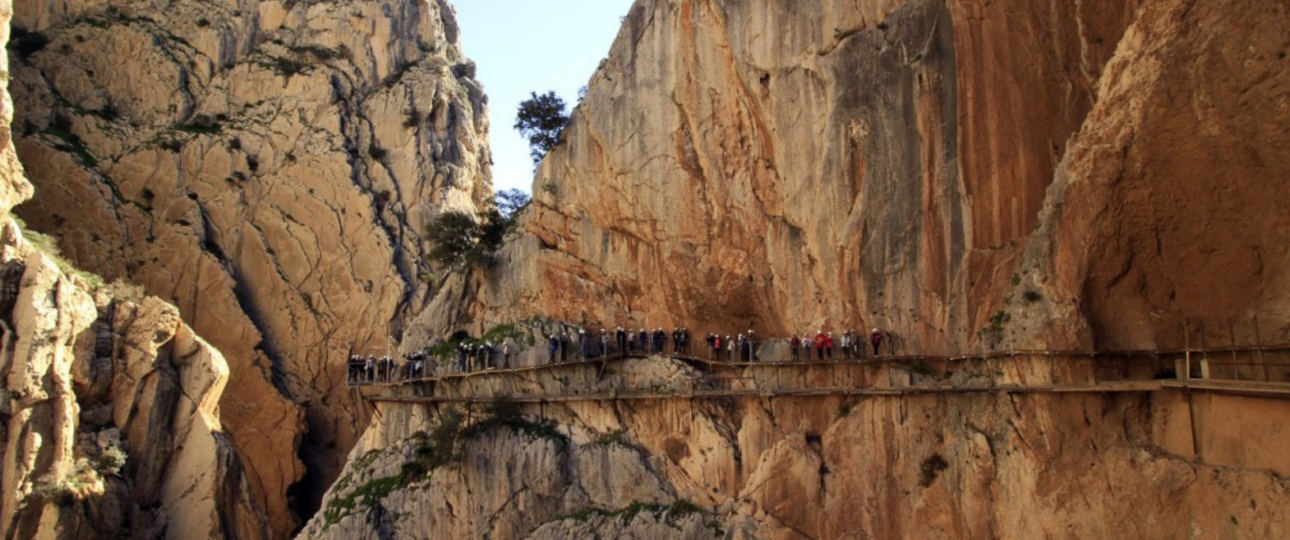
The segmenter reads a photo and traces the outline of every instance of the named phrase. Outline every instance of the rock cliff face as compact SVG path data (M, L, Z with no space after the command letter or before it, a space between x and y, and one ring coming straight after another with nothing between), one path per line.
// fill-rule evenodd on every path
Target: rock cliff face
M339 469L364 422L342 382L347 355L388 350L409 309L418 308L425 293L419 229L442 207L476 208L490 199L485 99L461 50L452 9L445 0L281 1L88 1L20 3L15 16L13 91L18 105L18 151L39 194L17 211L34 228L57 236L72 261L110 280L124 277L177 304L185 321L223 352L231 365L231 380L221 404L224 422L247 468L255 497L265 508L277 537L287 536L299 525L297 511L309 512Z
M523 229L496 267L452 290L422 319L436 334L468 319L480 327L535 315L586 324L678 325L728 331L754 326L763 336L814 329L878 326L893 332L899 351L948 354L997 346L1105 347L1165 345L1183 317L1263 314L1279 327L1288 322L1283 297L1274 292L1287 278L1287 216L1270 210L1287 202L1279 181L1290 167L1268 149L1283 147L1286 86L1285 3L1218 2L1202 9L1184 1L1000 2L917 0L811 3L642 0L635 5L558 147L541 164ZM1246 226L1236 215L1259 215L1258 226ZM1108 327L1136 329L1113 336Z
M1277 448L1290 407L1284 400L1160 392L1141 394L937 394L848 398L839 396L555 402L527 405L506 413L507 406L475 408L456 440L460 458L441 461L450 406L386 402L351 457L349 466L301 537L310 539L475 538L797 539L916 538L1080 538L1124 535L1139 538L1271 538L1286 535L1289 460ZM696 374L685 365L654 358L605 369L603 383L630 378L639 387L685 386ZM978 379L1014 384L1032 375L1008 360L965 367ZM533 393L556 392L582 377L575 373L547 373L512 381ZM1239 429L1222 427L1233 418L1241 419Z
M253 493L239 457L220 425L218 404L230 372L224 357L182 322L177 308L152 297L134 303L112 297L102 284L59 264L26 238L8 211L33 194L8 136L12 110L8 92L0 87L0 209L5 216L0 224L0 433L0 489L0 533L5 538L270 538L268 518ZM8 37L11 0L0 0L0 41ZM0 57L0 72L9 73L4 59Z
M538 169L532 206L496 264L455 280L423 311L405 347L462 327L475 331L532 317L587 325L688 326L697 333L755 327L763 336L825 327L882 327L894 333L898 352L940 354L998 347L1057 349L1181 347L1183 320L1258 315L1271 340L1289 337L1290 215L1285 214L1290 87L1290 6L1285 2L1094 1L1052 2L945 0L776 2L639 0L557 147ZM412 403L385 403L320 514L304 531L307 538L412 538L434 533L460 537L811 538L1274 537L1284 535L1285 460L1268 453L1288 411L1283 400L1157 395L957 395L872 398L850 403L838 398L556 403L524 408L521 421L474 417L462 434L463 460L435 462L446 411Z

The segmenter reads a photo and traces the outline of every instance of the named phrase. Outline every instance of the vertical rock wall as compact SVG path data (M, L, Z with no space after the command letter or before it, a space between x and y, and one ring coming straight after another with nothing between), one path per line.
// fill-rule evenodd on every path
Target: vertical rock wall
M23 2L14 20L27 45L13 48L18 150L39 193L17 211L34 228L55 235L72 261L109 279L125 278L178 305L186 321L228 356L232 378L221 404L223 419L279 538L298 527L297 512L311 512L364 423L343 383L343 363L352 352L392 352L405 312L419 307L424 291L419 230L441 207L475 209L492 199L488 165L486 100L462 51L452 9L445 1L377 0L355 2L230 0L225 2L140 0L104 2Z
M897 352L936 354L996 348L1183 347L1182 320L1211 317L1213 323L1259 316L1267 336L1283 341L1290 312L1277 291L1286 280L1287 225L1280 182L1290 167L1267 149L1283 147L1285 87L1285 3L1196 9L1187 4L1110 0L1075 4L1013 1L813 2L811 10L785 2L638 1L565 133L566 143L549 154L535 178L533 206L502 262L445 293L422 320L433 335L470 320L477 329L536 315L590 325L687 326L701 333L756 327L761 335L878 326L890 331Z
M1078 7L1016 2L819 2L812 10L788 3L657 1L637 2L566 132L566 143L545 159L534 185L535 203L508 260L476 287L484 290L470 313L475 321L539 315L592 324L624 322L730 331L752 325L765 335L844 327L879 326L893 331L904 350L955 351L971 348L992 299L1004 296L1023 241L1033 228L1057 162L1095 100L1098 76L1137 7L1131 2L1098 2Z

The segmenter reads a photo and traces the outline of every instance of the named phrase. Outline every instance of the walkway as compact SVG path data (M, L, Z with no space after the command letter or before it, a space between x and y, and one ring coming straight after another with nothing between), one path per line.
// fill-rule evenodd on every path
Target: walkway
M543 403L636 400L759 398L830 396L898 396L928 394L987 394L1158 392L1164 390L1199 391L1290 399L1290 347L1193 351L1137 351L1090 353L1050 351L1014 351L972 356L941 357L911 356L845 361L765 362L724 362L684 356L622 356L465 373L438 373L406 380L353 383L368 401L376 403L481 403L503 396L516 402ZM667 360L690 368L686 374L660 380L649 368L666 369ZM1227 377L1195 378L1215 373L1227 372ZM1262 381L1248 380L1263 375Z

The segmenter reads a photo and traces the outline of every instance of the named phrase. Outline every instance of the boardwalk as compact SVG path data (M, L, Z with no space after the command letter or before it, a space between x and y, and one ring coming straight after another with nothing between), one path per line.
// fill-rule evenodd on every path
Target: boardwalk
M1283 398L1290 397L1290 363L1282 362L1290 348L1252 350L1115 352L1094 354L1048 351L1021 351L972 356L942 357L907 356L853 361L757 362L723 362L690 357L659 355L649 357L634 355L463 373L442 373L386 382L350 381L366 400L373 403L478 403L504 396L518 402L547 403L599 401L807 397L830 396L899 396L929 394L974 394L1097 393L1179 391L1196 391ZM1201 378L1216 372L1229 374L1227 378ZM1249 380L1260 374L1268 376L1262 381ZM1221 364L1210 357L1233 360Z

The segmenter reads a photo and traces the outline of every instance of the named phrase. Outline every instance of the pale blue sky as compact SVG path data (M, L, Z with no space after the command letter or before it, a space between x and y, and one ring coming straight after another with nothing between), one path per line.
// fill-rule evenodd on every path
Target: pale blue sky
M534 169L526 142L513 128L517 106L533 92L555 91L568 103L568 112L576 104L578 89L585 85L609 50L623 17L628 13L633 0L453 0L461 30L464 54L477 63L477 77L489 98L494 187L498 190L515 188L530 192Z

